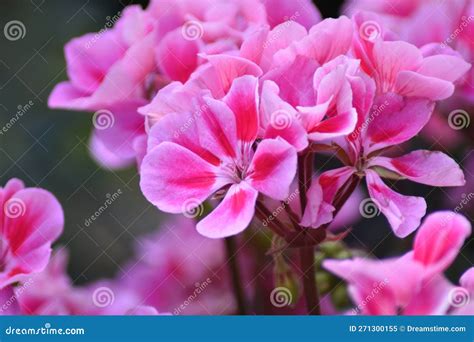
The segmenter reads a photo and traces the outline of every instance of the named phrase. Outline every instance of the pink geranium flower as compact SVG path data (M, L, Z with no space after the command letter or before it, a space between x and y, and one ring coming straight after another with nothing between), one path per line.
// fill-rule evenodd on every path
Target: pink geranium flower
M393 315L397 314L414 315L446 314L456 308L457 303L453 297L456 288L442 274L458 255L465 240L471 233L471 225L467 219L460 215L453 212L437 212L427 217L417 233L412 251L400 257L382 260L373 260L361 258L356 258L349 260L326 260L323 265L327 269L345 280L349 283L349 291L356 306L355 313L378 315ZM472 270L462 278L462 285L472 290L471 278Z
M256 26L267 24L267 10L262 2L250 0L226 0L197 2L189 0L172 1L164 0L154 0L145 11L139 6L129 6L122 12L111 18L115 24L112 28L108 27L96 34L87 34L68 43L65 48L68 75L70 80L57 85L50 96L49 106L53 108L94 111L94 131L91 144L92 153L96 160L105 167L115 168L127 166L137 157L139 163L145 151L143 141L148 124L137 112L137 108L148 103L158 90L172 81L186 81L194 70L206 60L198 55L237 52L247 32ZM278 8L270 7L268 17L272 25L278 24L296 12L295 20L309 26L319 21L319 14L314 6L310 6L309 0Z
M389 4L370 1L349 1L345 12L349 14L356 13L361 10L366 10L374 12L379 16L377 20L394 32L403 40L421 47L424 55L435 48L439 50L448 47L453 48L472 64L474 53L474 45L471 40L474 30L474 3L469 0L452 1L448 2L431 0L426 1L416 0L401 0ZM474 73L472 69L470 73L459 82L457 94L467 101L472 104L474 100L474 90L473 81ZM449 60L444 60L448 70L453 66ZM436 73L447 68L428 68ZM427 29L420 30L421 25Z
M130 260L116 279L123 287L134 293L142 305L150 305L160 312L168 312L175 315L211 315L234 314L238 308L233 295L231 283L223 241L205 238L196 232L194 220L189 218L179 217L172 220L168 220L158 231L142 238L137 245L135 256ZM252 283L248 280L254 268L252 261L247 256L246 248L239 251L239 259L242 271L242 279L248 299L252 294Z
M16 282L26 275L42 271L46 266L49 260L51 252L51 245L61 233L64 225L64 218L61 206L57 200L51 193L39 188L25 188L23 183L17 179L11 179L0 191L0 201L2 210L0 211L1 237L1 250L0 289Z
M196 99L195 110L191 113L182 113L168 114L154 126L150 134L149 151L143 161L141 171L141 188L147 199L162 210L173 213L182 213L197 206L220 189L224 189L225 197L212 213L198 223L197 228L202 235L215 238L233 235L245 229L253 218L258 194L260 193L275 199L284 200L288 194L289 188L296 171L296 151L282 139L264 139L255 146L258 129L257 97L258 89L258 79L252 76L244 76L234 80L228 93L222 100L217 100L208 95L202 95ZM176 173L176 165L180 165L180 170Z
M433 105L430 101L418 98L405 100L400 96L392 93L377 97L371 111L358 124L358 128L344 141L338 142L344 148L339 151L346 166L336 169L327 171L313 181L313 187L322 187L324 200L328 203L332 203L338 192L349 183L354 181L354 177L365 177L369 194L373 201L379 209L387 218L395 234L400 237L405 237L417 228L426 211L426 204L424 199L420 197L406 196L400 194L391 189L382 181L381 177L398 180L406 179L423 184L435 186L460 186L465 184L463 172L455 161L443 153L423 150L414 151L399 157L383 157L384 150L394 147L411 139L420 131L429 119L432 111ZM308 215L320 207L311 202L317 200L310 198L308 205Z

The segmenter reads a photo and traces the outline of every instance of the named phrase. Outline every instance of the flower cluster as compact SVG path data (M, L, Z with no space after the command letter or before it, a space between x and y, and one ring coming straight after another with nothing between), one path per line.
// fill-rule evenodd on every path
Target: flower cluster
M349 313L378 314L473 314L473 269L467 270L456 287L443 275L471 233L471 223L455 210L432 213L422 221L429 208L424 197L400 194L393 184L404 179L432 187L460 187L466 184L464 173L453 157L443 152L412 148L413 139L431 124L433 112L460 97L465 102L472 101L471 40L473 6L448 6L440 24L446 32L434 38L441 30L414 30L431 5L429 1L397 1L397 8L366 1L350 2L345 11L350 17L323 19L310 1L261 0L152 0L148 7L128 6L110 28L72 40L65 46L68 80L57 85L49 98L50 107L93 112L93 130L90 148L95 159L107 169L136 165L144 197L162 212L187 216L169 221L156 233L142 240L134 257L117 277L77 287L66 274L66 253L60 249L48 264L51 242L57 238L64 223L58 202L43 190L25 189L16 179L0 191L5 210L3 221L1 285L4 296L17 298L9 311L32 314L192 314L273 313L283 306L290 306L287 312L326 313L347 312L349 297L356 308ZM375 211L383 214L396 237L405 239L417 230L413 250L397 258L375 260L347 247L343 241L351 232L342 222L353 216L354 198L361 198L362 182ZM332 294L331 278L337 276L348 284L344 305ZM380 14L356 11L356 7L370 9ZM258 296L270 291L269 301ZM457 31L453 22L465 21Z

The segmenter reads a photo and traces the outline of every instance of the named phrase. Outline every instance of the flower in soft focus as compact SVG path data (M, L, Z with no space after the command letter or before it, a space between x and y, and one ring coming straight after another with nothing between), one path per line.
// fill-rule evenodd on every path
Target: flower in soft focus
M51 245L61 234L64 224L64 217L62 207L54 196L47 191L39 188L25 188L23 182L17 179L11 179L0 191L0 197L1 209L0 213L1 223L1 250L0 289L16 282L26 275L42 271L49 262L51 251Z
M20 283L15 289L15 295L22 314L31 315L76 315L85 314L91 311L92 307L88 300L88 292L82 289L74 288L71 280L66 272L68 257L66 250L60 249L55 251L46 269L39 273L29 276L23 278Z
M41 272L22 277L11 294L10 302L16 304L2 311L3 314L13 314L38 315L157 315L158 311L153 307L142 305L142 300L135 291L121 286L121 282L113 280L102 280L83 286L75 286L67 273L68 256L66 249L60 249L55 252L46 269ZM10 292L4 291L5 295Z
M137 251L135 256L128 264L117 280L124 287L135 293L143 305L149 305L155 308L160 312L168 312L175 315L186 315L201 314L208 315L233 314L236 310L236 304L234 299L223 241L204 238L195 231L193 219L180 218L169 221L163 225L159 231L142 239L137 246ZM246 258L243 249L239 255L242 267L245 291L248 295L252 295L251 283L245 281L252 270L250 260Z
M346 13L352 14L360 10L376 12L379 16L379 20L403 40L421 47L424 53L433 50L442 50L448 47L453 48L467 60L472 63L474 55L474 45L472 41L472 36L474 32L474 3L470 0L448 1L422 0L401 0L391 3L366 0L362 1L350 1L346 8ZM458 86L458 95L470 104L474 104L474 70L471 69L470 73L463 78ZM444 61L444 66L430 69L436 72L449 69L453 67L449 59ZM421 30L420 26L426 28Z
M147 125L143 117L137 113L137 108L148 103L158 90L172 81L186 81L194 70L205 61L199 54L231 53L238 50L247 32L256 26L267 24L267 8L269 20L273 26L290 18L309 26L319 21L320 17L315 7L310 5L308 1L299 1L292 5L279 6L281 1L275 0L273 5L252 0L214 1L204 1L182 0L178 1L154 0L145 11L138 5L129 7L112 18L115 26L74 39L66 45L65 51L69 81L57 84L49 99L49 107L95 112L93 120L95 128L91 140L92 154L98 162L106 167L115 168L127 166L137 158L139 163L144 150L143 141Z
M325 268L342 278L349 283L349 291L356 307L352 313L358 313L376 315L394 315L398 314L411 315L432 315L449 313L460 307L452 296L456 288L444 277L443 273L449 266L460 252L465 239L471 234L471 225L466 218L453 212L443 211L429 215L419 229L414 242L413 250L400 257L381 260L374 260L363 258L357 258L345 260L326 260L323 264ZM461 285L472 291L471 276L467 275L462 278Z
M197 224L197 230L206 237L218 238L236 234L244 230L250 223L254 215L258 193L283 201L289 193L289 187L295 175L296 169L296 151L283 139L265 139L255 144L258 130L257 94L258 90L258 80L252 76L244 76L234 80L227 95L221 100L217 100L206 94L197 97L193 112L188 112L168 114L154 126L150 133L148 152L142 163L141 172L141 189L148 200L162 210L173 213L184 213L186 208L193 209L219 190L224 189L225 197L213 211Z

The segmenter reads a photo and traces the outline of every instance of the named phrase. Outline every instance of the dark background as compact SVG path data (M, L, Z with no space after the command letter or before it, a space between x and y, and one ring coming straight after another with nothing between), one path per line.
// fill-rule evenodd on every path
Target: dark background
M66 217L66 227L59 243L69 249L71 259L69 271L76 284L102 277L113 276L133 253L133 244L143 234L158 228L162 216L144 199L139 190L137 171L133 168L115 172L102 169L91 159L88 149L88 141L92 125L91 114L47 109L47 99L54 85L66 78L63 46L69 39L102 29L107 16L113 16L126 5L133 3L146 5L147 1L61 0L0 0L0 28L12 20L19 20L26 25L26 38L16 41L8 41L1 33L0 38L0 126L5 125L15 114L18 107L33 101L34 105L8 132L0 136L0 183L4 185L9 178L16 177L23 179L28 186L38 186L48 189L58 197L64 208ZM354 227L354 234L347 240L353 247L366 247L379 257L400 254L411 247L411 239L400 240L393 237L388 224L383 216L368 220L360 220ZM417 185L407 182L397 182L396 189L404 194L416 194L427 198L429 212L446 207L447 191ZM472 264L474 247L471 241L450 271L451 278L456 279L460 273ZM87 228L83 222L105 202L107 194L114 194L119 188L123 193L100 218ZM324 17L337 17L342 1L315 1ZM452 151L460 161L470 148ZM429 148L431 144L418 139L417 147Z

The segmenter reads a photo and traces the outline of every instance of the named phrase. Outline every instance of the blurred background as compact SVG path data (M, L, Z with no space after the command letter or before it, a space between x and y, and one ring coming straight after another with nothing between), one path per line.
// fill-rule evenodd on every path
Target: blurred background
M91 127L91 114L47 109L47 99L54 85L67 78L63 53L63 45L72 38L102 29L108 17L112 17L125 6L133 3L145 6L148 1L102 0L2 0L0 4L0 28L12 20L18 20L25 24L26 33L25 38L12 42L0 35L0 126L5 126L19 109L25 111L20 119L0 135L0 182L3 186L9 178L16 177L21 179L29 186L36 186L48 189L58 197L64 208L66 217L65 231L58 244L66 246L70 252L69 272L75 283L79 284L100 278L113 276L133 253L133 247L139 237L148 232L158 229L163 217L141 195L138 185L139 178L134 168L118 171L105 170L98 166L89 154L88 143ZM411 237L404 240L394 238L384 217L381 215L371 219L358 219L353 225L353 234L346 240L351 246L370 249L378 257L400 254L411 247ZM453 209L459 201L455 198L469 193L474 189L453 193L446 189L427 187L408 182L397 182L396 189L401 193L423 196L427 199L429 212L441 209ZM474 258L474 244L471 239L449 272L450 278L457 279L463 270L472 265ZM342 1L314 1L325 18L338 16ZM111 195L121 193L118 197L96 221L88 225L86 221ZM474 151L467 145L448 152L460 163ZM418 137L413 146L420 148L432 148L433 142ZM472 221L473 213L471 204L470 212L465 211ZM362 189L362 199L367 197L366 191Z

